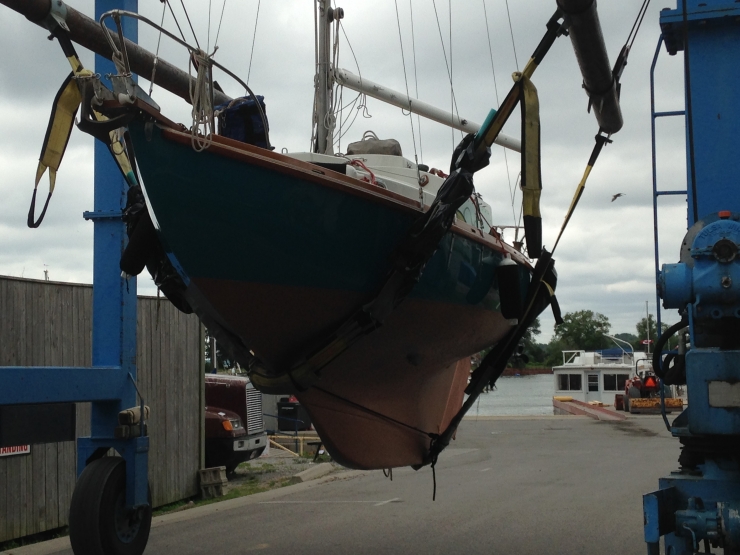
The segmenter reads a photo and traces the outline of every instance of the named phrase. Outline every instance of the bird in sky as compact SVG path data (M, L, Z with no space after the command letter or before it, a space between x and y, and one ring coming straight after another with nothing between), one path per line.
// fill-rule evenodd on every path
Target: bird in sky
M611 202L613 202L618 198L625 195L625 193L617 193L612 196Z

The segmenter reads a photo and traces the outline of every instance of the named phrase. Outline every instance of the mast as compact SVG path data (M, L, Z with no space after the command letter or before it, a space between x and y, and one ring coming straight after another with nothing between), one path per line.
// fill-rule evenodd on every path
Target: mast
M331 36L331 31L333 20L343 18L343 11L340 7L335 10L330 6L330 0L317 0L318 16L317 24L318 46L316 88L316 107L314 116L316 127L316 143L313 147L317 153L333 155L333 120L332 91L334 83L333 72L331 66L332 45Z

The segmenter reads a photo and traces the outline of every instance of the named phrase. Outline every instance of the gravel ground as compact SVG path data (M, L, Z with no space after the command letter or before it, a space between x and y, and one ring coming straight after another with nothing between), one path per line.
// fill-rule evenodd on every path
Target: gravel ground
M272 447L269 455L243 463L237 467L234 473L228 475L230 489L248 484L259 486L274 486L315 465L329 460L327 455L321 455L315 464L312 457L297 457Z

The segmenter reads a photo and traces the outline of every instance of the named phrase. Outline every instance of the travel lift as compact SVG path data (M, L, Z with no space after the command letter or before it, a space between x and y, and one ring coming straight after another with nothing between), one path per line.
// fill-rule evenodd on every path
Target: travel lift
M74 403L91 402L91 436L77 439L77 463L78 481L72 498L70 512L70 539L75 553L81 555L90 553L123 554L141 553L146 545L151 521L151 504L147 477L149 441L147 436L143 400L136 390L136 366L137 285L135 278L122 279L119 262L126 240L125 225L121 219L128 187L107 147L99 141L94 142L94 210L83 215L94 224L92 367L0 367L0 446L75 440ZM96 20L105 12L113 9L138 10L137 0L95 0ZM96 54L95 71L102 76L117 73L113 63ZM64 24L64 3L54 0L49 27ZM131 19L124 22L124 33L132 41L137 42L137 22ZM121 457L104 457L113 448Z
M737 153L737 137L740 126L740 3L736 0L677 0L677 10L662 10L660 17L661 34L651 68L651 89L653 144L653 183L655 218L655 249L658 298L666 309L678 309L681 321L664 332L657 343L653 369L668 384L685 384L690 405L670 424L662 412L668 429L681 442L680 469L659 480L660 490L644 495L644 532L648 555L660 554L660 536L664 536L665 555L709 553L711 548L721 549L726 554L740 554L740 256L740 157ZM658 191L656 185L655 146L655 120L667 116L683 116L686 126L687 190ZM660 195L687 194L688 231L680 247L680 262L658 268L657 201ZM671 55L684 51L685 110L656 113L654 98L654 69L663 44ZM679 333L679 349L660 361L666 340L675 333Z
M678 308L685 319L668 331L689 330L688 352L671 353L655 370L668 383L686 383L691 405L669 427L682 443L681 469L660 481L660 490L644 496L645 537L650 555L659 553L659 536L665 536L665 553L675 555L709 551L709 544L723 548L726 554L740 554L740 296L736 291L740 280L740 211L737 185L740 172L740 157L735 155L733 130L740 129L740 112L734 100L740 87L740 5L730 0L679 0L680 8L661 12L662 35L653 62L650 81L663 42L671 54L684 50L686 110L674 112L655 112L653 103L653 146L655 118L683 114L687 123L687 191L657 191L654 181L654 205L660 195L687 193L689 230L681 250L681 263L666 265L658 272L659 294L666 308ZM95 141L95 210L83 215L94 222L93 367L0 367L0 446L74 439L74 404L78 402L92 402L91 436L77 439L78 480L70 512L70 537L75 553L141 553L147 542L151 518L147 473L148 449L143 401L136 388L136 281L120 277L119 258L126 240L121 214L128 187L104 144ZM618 107L609 91L601 100L589 89L597 116L617 117ZM96 18L113 8L137 12L137 0L96 0ZM595 3L588 0L559 0L559 6L572 20ZM576 26L569 29L587 83L589 43L579 53ZM102 75L116 73L113 64L97 54L95 71ZM136 43L136 19L124 21L124 34ZM63 3L53 1L51 18L63 22ZM45 412L54 426L37 426L39 411ZM112 448L122 457L103 457ZM660 362L662 347L656 350L656 362ZM36 418L23 418L32 410ZM658 260L656 215L656 266Z
M128 187L106 145L95 141L94 212L85 212L84 217L94 222L93 344L92 367L0 367L0 446L73 440L75 436L75 402L92 403L91 436L77 439L77 464L78 478L70 508L70 539L75 555L140 555L146 547L151 523L151 504L147 476L149 441L146 432L147 411L136 386L136 280L121 278L119 261L127 239L121 217ZM558 0L558 10L548 23L547 31L528 66L532 72L558 35L569 34L584 77L584 85L600 128L594 149L570 210L576 205L590 170L609 135L621 129L622 119L618 101L618 78L627 59L624 51L613 73L610 67L593 0ZM66 30L65 15L68 10L61 0L0 0L4 4L54 32L58 25ZM95 0L96 19L115 8L137 13L138 0ZM96 54L95 73L107 77L116 73L115 64ZM487 119L501 127L516 103L515 87L505 102L506 116L497 119L493 110ZM138 40L136 19L124 18L122 33L134 43ZM69 9L79 26L89 25L79 15ZM93 50L100 46L88 36L83 38ZM120 457L106 456L112 448ZM31 213L28 225L35 225Z

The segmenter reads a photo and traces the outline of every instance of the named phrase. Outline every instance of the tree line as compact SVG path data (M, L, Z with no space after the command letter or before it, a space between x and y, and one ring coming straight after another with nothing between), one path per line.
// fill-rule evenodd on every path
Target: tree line
M563 317L563 324L554 327L555 333L548 344L538 343L535 338L542 332L538 318L522 339L523 352L526 356L513 364L523 365L525 361L528 366L557 366L563 363L562 352L568 350L581 350L592 351L621 346L626 349L625 345L609 338L611 327L609 320L605 315L589 310L582 310L566 313ZM636 323L635 333L619 333L612 336L630 344L635 352L644 352L647 346L642 342L649 337L651 350L657 339L657 327L655 318L651 313ZM668 328L668 324L661 323L662 332ZM675 348L675 338L674 338L668 348Z

